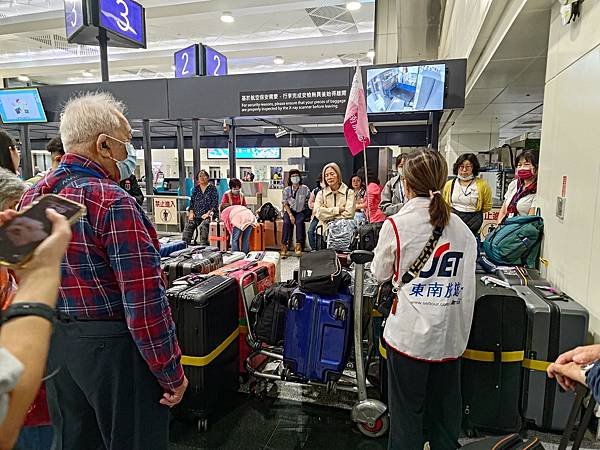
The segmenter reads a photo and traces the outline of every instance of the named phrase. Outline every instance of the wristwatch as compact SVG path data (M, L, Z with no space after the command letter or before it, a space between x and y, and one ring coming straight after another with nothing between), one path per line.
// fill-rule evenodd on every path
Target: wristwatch
M0 320L0 324L3 324L13 318L25 316L37 316L45 319L53 323L56 316L56 310L43 303L24 302L22 303L17 303L10 305L6 311L2 312Z

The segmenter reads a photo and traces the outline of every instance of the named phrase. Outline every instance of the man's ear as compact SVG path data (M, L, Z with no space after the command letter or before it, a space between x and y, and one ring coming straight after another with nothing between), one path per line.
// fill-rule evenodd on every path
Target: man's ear
M112 154L108 141L107 136L104 134L100 134L97 139L96 143L96 147L98 154L106 158L110 158Z

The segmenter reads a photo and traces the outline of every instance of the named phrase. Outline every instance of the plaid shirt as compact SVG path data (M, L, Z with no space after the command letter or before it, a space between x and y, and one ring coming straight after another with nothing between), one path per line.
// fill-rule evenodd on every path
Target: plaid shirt
M57 308L70 316L83 319L106 320L125 320L139 351L162 387L166 389L173 389L182 383L184 374L180 361L181 353L176 336L175 329L161 276L159 246L156 231L144 212L134 199L109 178L108 172L98 164L79 155L65 154L60 166L25 193L21 200L21 207L28 205L38 196L51 193L58 181L73 173L87 177L78 179L61 190L61 196L83 204L87 207L87 216L79 220L73 227L73 236L62 264L62 279Z

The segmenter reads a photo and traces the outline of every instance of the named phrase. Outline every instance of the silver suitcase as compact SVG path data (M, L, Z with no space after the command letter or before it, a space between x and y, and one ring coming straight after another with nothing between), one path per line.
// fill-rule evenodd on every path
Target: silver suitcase
M523 420L543 429L561 431L565 429L574 398L574 392L563 392L554 379L549 379L545 371L547 366L563 353L585 343L588 329L589 313L584 307L569 297L557 294L545 289L529 285L512 287L525 302L527 307L527 336L525 348L522 399Z

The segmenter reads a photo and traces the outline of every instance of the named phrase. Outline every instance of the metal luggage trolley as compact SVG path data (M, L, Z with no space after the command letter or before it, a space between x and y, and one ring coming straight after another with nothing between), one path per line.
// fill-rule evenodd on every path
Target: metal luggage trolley
M372 333L366 332L363 310L364 265L373 259L373 253L368 251L356 250L349 255L355 269L353 306L354 312L353 335L356 377L342 373L338 381L331 381L326 384L312 381L307 381L294 376L290 369L285 367L283 363L283 348L279 347L267 346L256 339L249 312L250 303L257 293L254 282L246 284L245 279L254 275L250 273L240 281L248 325L247 341L253 351L245 361L245 366L249 374L256 379L249 391L259 397L264 397L270 387L275 381L324 387L331 393L337 390L353 392L357 394L357 401L352 408L351 417L361 432L368 437L379 437L385 434L389 428L389 419L387 405L377 399L369 398L367 390L367 374L365 356L369 359L373 346ZM268 365L274 366L268 363L275 363L276 369L264 370ZM253 363L255 359L261 359L260 368ZM367 341L363 340L367 334ZM289 302L287 306L293 307ZM293 297L288 301L293 302Z

